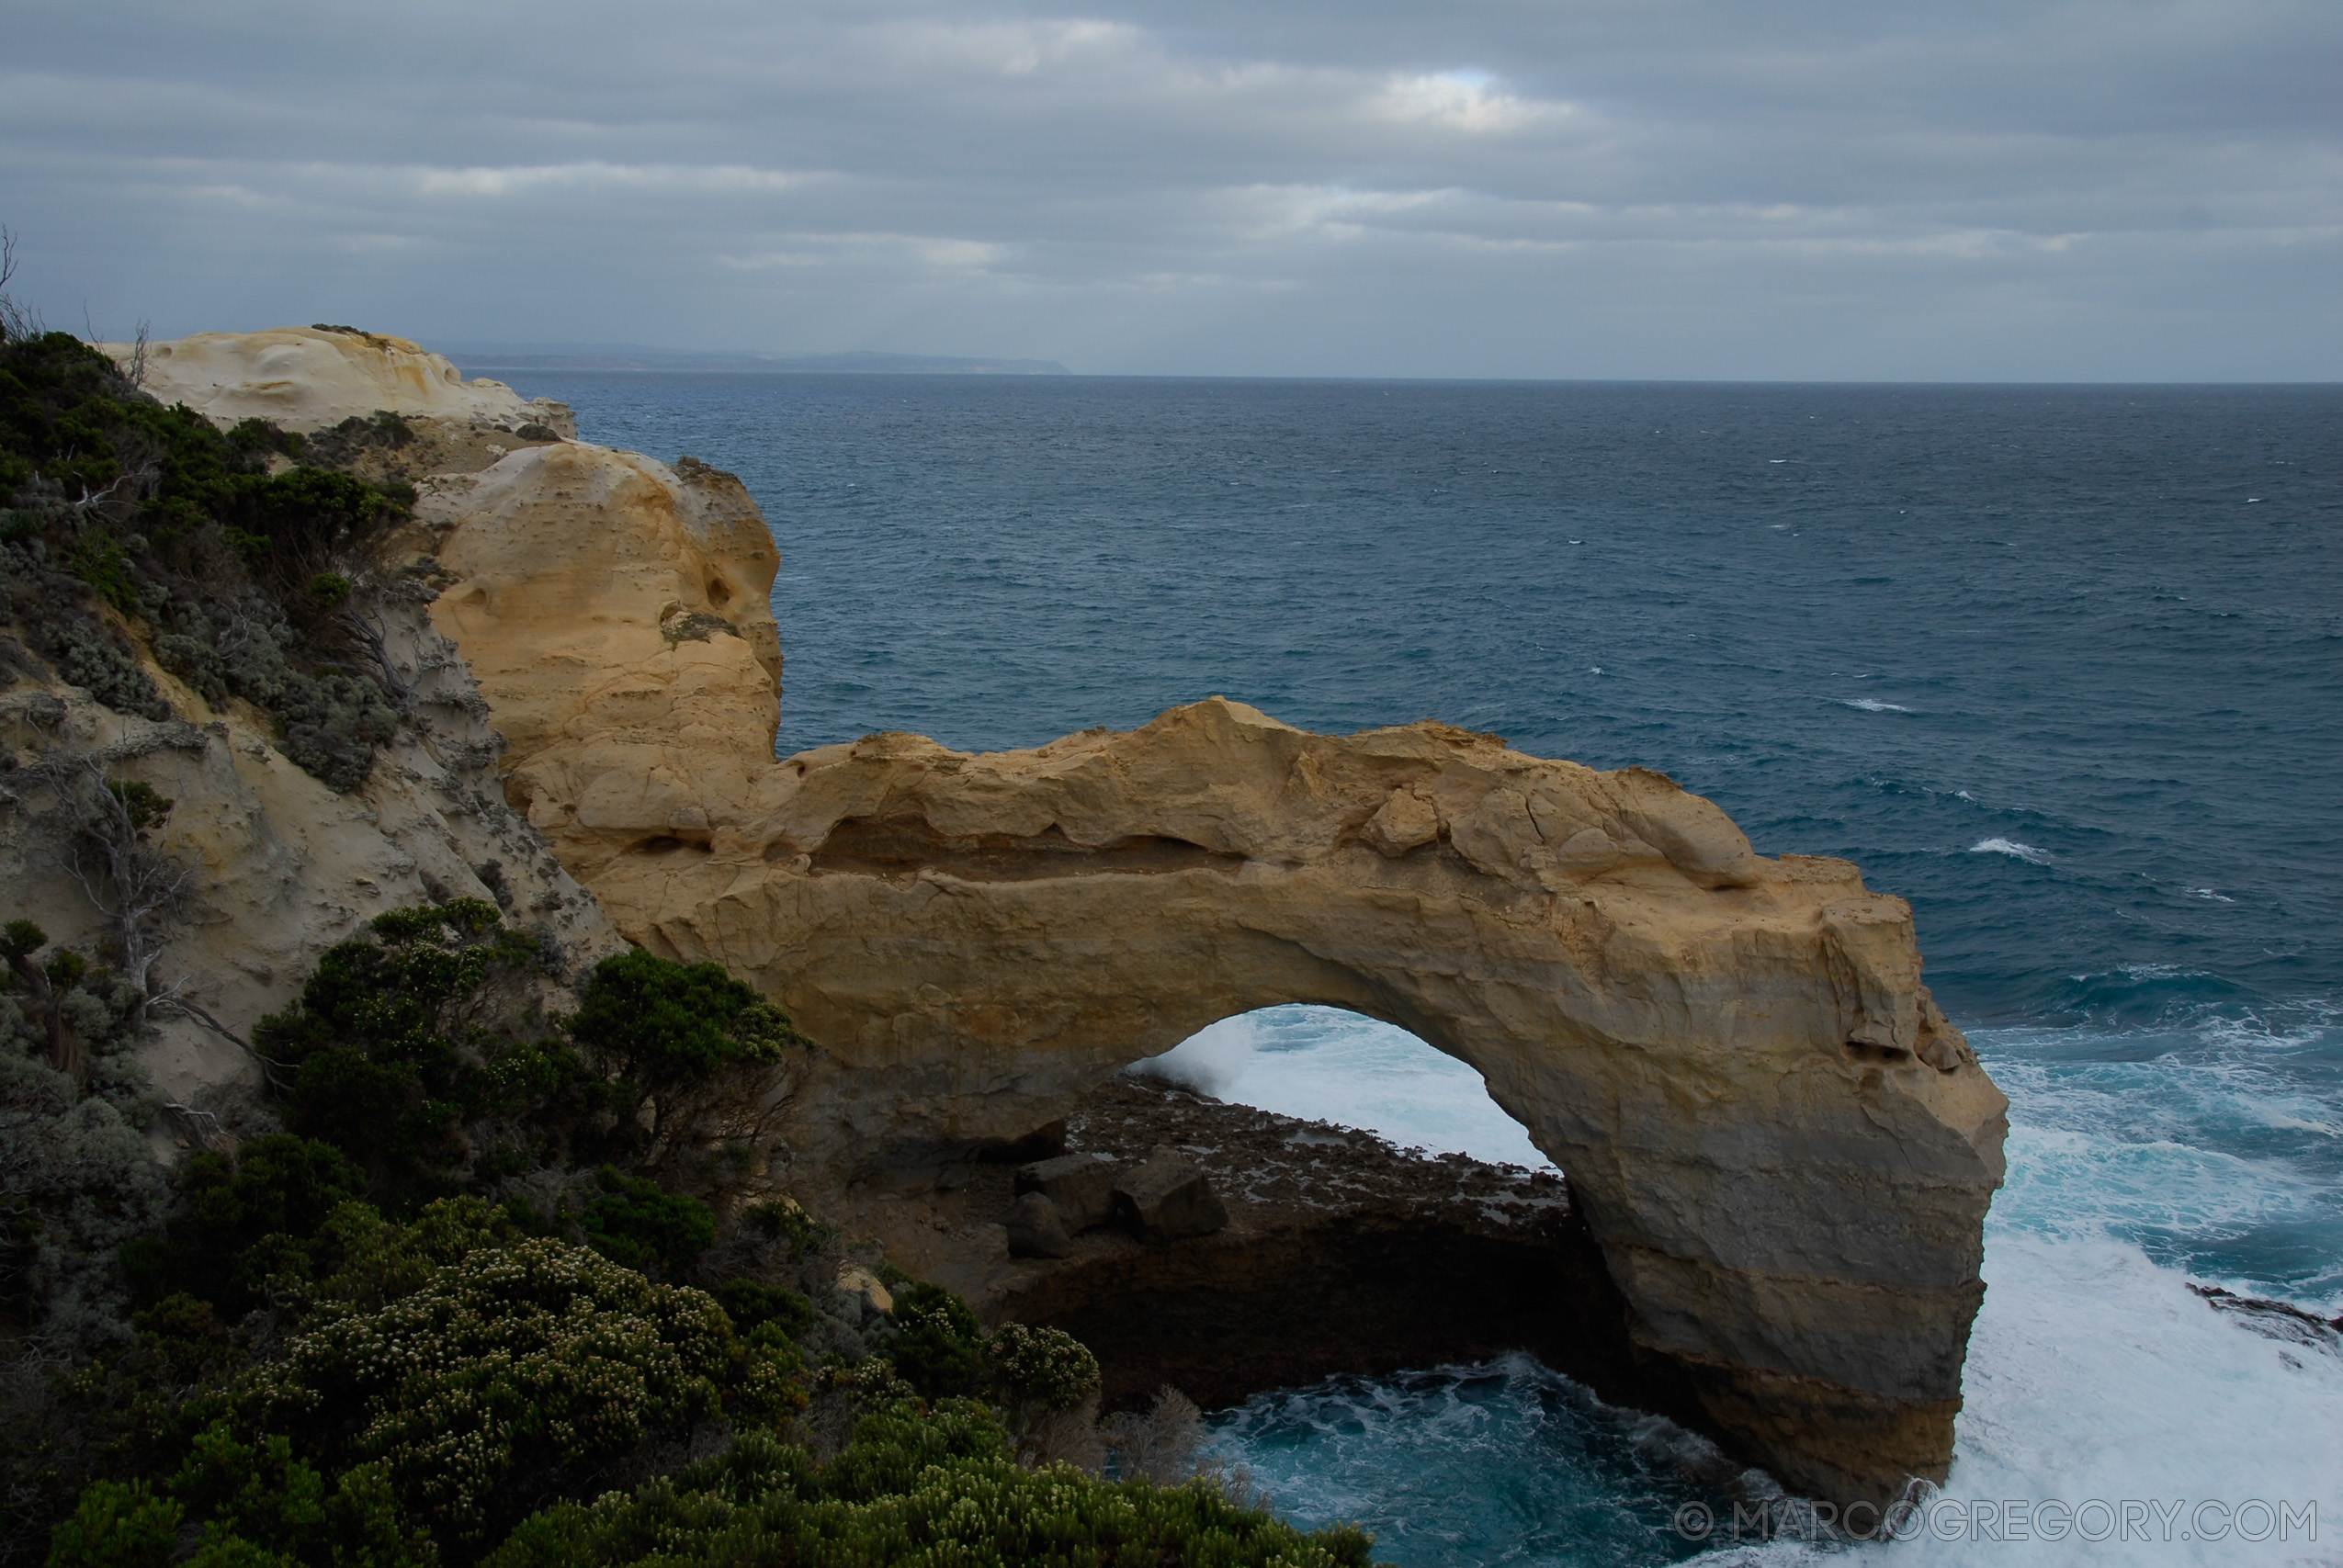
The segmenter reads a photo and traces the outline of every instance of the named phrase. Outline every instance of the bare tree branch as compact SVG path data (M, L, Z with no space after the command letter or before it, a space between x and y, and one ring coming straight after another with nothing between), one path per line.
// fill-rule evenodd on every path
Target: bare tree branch
M186 1016L238 1047L261 1066L265 1079L273 1089L284 1090L290 1087L289 1074L292 1070L290 1065L277 1061L258 1051L251 1043L230 1029L206 1010L181 995L183 980L151 997L149 1006L154 1010Z
M131 353L127 363L122 367L122 375L133 390L141 389L146 377L151 329L151 321L142 318L138 324Z
M209 1149L228 1141L216 1114L187 1106L175 1101L166 1101L164 1110L177 1119L199 1149Z
M6 294L6 286L15 274L17 265L17 251L19 236L13 231L0 225L0 343L21 341L40 335L44 329L39 318L19 306Z
M86 750L62 732L62 726L55 740L25 772L51 792L62 831L52 842L58 860L82 888L106 926L106 944L118 970L137 993L141 1016L155 995L153 968L163 951L164 928L185 905L195 869L147 842L133 786L108 779L106 754ZM113 749L131 754L174 741L152 737L149 745Z

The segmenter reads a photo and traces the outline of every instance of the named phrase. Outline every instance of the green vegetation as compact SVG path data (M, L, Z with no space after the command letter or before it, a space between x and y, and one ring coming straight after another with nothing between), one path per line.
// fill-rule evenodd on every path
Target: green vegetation
M1024 1469L1008 1454L999 1425L982 1406L949 1400L929 1410L907 1403L864 1417L850 1446L827 1466L815 1465L805 1451L761 1436L740 1438L727 1453L618 1496L552 1506L522 1524L489 1560L493 1568L563 1568L579 1563L671 1568L780 1564L845 1568L868 1564L1071 1565L1285 1565L1321 1568L1366 1563L1373 1539L1350 1527L1305 1535L1264 1512L1233 1504L1207 1480L1171 1487L1102 1482L1067 1465Z
M40 1189L9 1189L10 1299L40 1342L79 1322L78 1355L19 1361L0 1439L0 1565L427 1568L445 1564L1001 1562L1259 1564L1364 1563L1371 1541L1353 1530L1301 1534L1192 1474L1194 1431L1122 1438L1126 1482L1101 1480L1095 1359L1062 1331L1014 1324L989 1336L958 1297L872 1260L898 1286L893 1314L877 1320L834 1286L839 1236L787 1197L747 1202L678 1184L662 1150L691 1131L675 1120L803 1045L786 1017L719 969L628 953L591 970L568 1013L534 942L472 900L389 913L323 958L296 1004L255 1031L283 1128L194 1152L166 1185L127 1113L42 1065L46 1038L14 990L0 998L0 1073L33 1074L50 1091L14 1127L63 1129ZM77 993L107 977L22 921L0 932L10 968Z
M225 434L185 407L166 408L141 391L102 353L66 333L33 331L11 308L0 321L0 670L33 671L37 660L108 706L153 719L170 716L169 704L132 655L132 637L148 640L157 660L215 705L242 698L272 716L287 756L338 790L356 786L395 728L397 680L377 656L367 619L384 589L368 557L372 542L412 506L413 492L313 467L283 467L309 456L301 438L252 420Z

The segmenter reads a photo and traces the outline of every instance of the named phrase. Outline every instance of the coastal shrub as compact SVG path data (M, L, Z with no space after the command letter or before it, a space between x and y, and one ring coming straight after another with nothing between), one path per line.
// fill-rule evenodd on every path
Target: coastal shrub
M991 1336L988 1347L999 1392L1007 1406L1053 1414L1074 1409L1101 1392L1101 1371L1094 1355L1079 1339L1060 1329L1012 1322Z
M577 1220L588 1246L610 1259L631 1269L673 1277L685 1271L713 1242L717 1228L714 1213L706 1203L687 1195L669 1193L652 1180L628 1177L607 1164L595 1172L595 1191Z
M163 1568L172 1560L185 1510L175 1501L153 1494L143 1482L99 1482L84 1492L74 1516L55 1529L49 1561L51 1568Z
M262 1020L254 1032L254 1046L285 1076L286 1122L296 1133L333 1145L366 1171L375 1199L401 1211L459 1190L467 1147L458 1129L466 1115L509 1116L571 1100L573 1113L595 1099L573 1056L557 1041L528 1029L526 1000L533 993L540 950L536 938L504 926L495 906L473 898L379 915L362 936L325 953L293 1008Z
M788 1046L805 1044L785 1013L712 962L685 965L637 950L601 960L590 973L569 1034L618 1096L610 1105L619 1135L649 1120L643 1141L655 1141L673 1090L729 1067L775 1061Z
M18 918L0 929L0 1311L45 1343L81 1351L130 1337L128 1281L116 1258L121 1245L162 1223L170 1192L148 1154L146 1134L159 1109L134 1051L141 998L119 976L74 949L52 945L39 925Z
M116 1562L150 1542L139 1523L166 1515L202 1534L198 1561L393 1564L469 1560L543 1499L603 1489L616 1464L640 1477L732 1431L770 1430L803 1406L802 1362L786 1337L768 1325L743 1334L708 1294L655 1283L579 1246L516 1235L484 1201L470 1198L431 1203L408 1225L386 1222L361 1202L341 1202L311 1236L312 1255L334 1262L279 1308L283 1336L256 1362L194 1297L175 1294L141 1316L138 1349L79 1381L112 1400L92 1412L117 1437L109 1450L138 1484L108 1476L87 1487L54 1538L65 1562Z
M397 719L368 663L370 647L350 614L379 599L369 557L375 540L410 512L413 492L313 466L270 472L287 459L314 457L299 437L249 419L225 434L186 407L166 408L131 385L102 353L63 333L0 334L0 618L60 676L116 710L160 720L171 712L156 683L140 666L126 629L142 624L162 663L216 704L241 697L272 715L288 756L339 790L356 786Z
M588 974L576 1013L565 1021L542 1015L543 951L537 938L503 923L501 911L485 900L458 899L379 915L364 934L324 953L295 1005L259 1022L253 1042L278 1082L289 1129L338 1148L367 1173L370 1200L401 1214L433 1198L484 1189L533 1170L607 1167L578 1218L597 1247L631 1263L683 1269L714 1234L696 1201L658 1197L625 1167L695 1111L695 1094L730 1069L770 1062L800 1039L782 1012L715 964L683 965L640 951L605 959ZM537 1228L558 1228L559 1214L538 1213ZM516 1218L530 1206L515 1196Z
M809 1300L799 1292L746 1279L736 1279L722 1284L713 1293L739 1332L748 1336L765 1329L795 1341L812 1325L815 1314Z
M272 1277L305 1283L329 1268L337 1256L330 1242L321 1248L319 1234L335 1209L366 1194L366 1175L333 1145L290 1134L275 1134L243 1145L234 1152L198 1152L181 1168L177 1182L183 1201L163 1233L137 1239L122 1248L124 1263L141 1297L151 1302L177 1294L201 1301L232 1320L263 1301Z
M924 1398L975 1395L984 1389L987 1369L985 1340L979 1323L965 1301L945 1288L930 1283L914 1283L895 1293L891 1316L899 1331L888 1353L899 1374Z
M786 1197L749 1203L741 1211L740 1223L743 1230L770 1241L785 1244L787 1259L794 1261L812 1258L837 1237L836 1227L818 1220L795 1201Z
M847 1449L825 1467L800 1450L762 1434L743 1435L723 1454L625 1494L548 1508L522 1522L488 1561L492 1568L563 1568L578 1562L671 1568L770 1562L821 1568L894 1564L1194 1564L1348 1568L1369 1562L1373 1537L1346 1526L1305 1534L1261 1509L1239 1506L1205 1481L1168 1488L1100 1481L1064 1465L1027 1471L1011 1458L1003 1430L982 1407L956 1401L929 1412L907 1405L865 1417Z
M435 1272L422 1288L369 1313L331 1314L251 1376L241 1400L247 1418L262 1430L290 1433L328 1464L378 1463L410 1509L446 1539L475 1541L507 1498L503 1489L626 1454L658 1438L723 1419L768 1424L801 1403L795 1357L781 1346L740 1342L717 1302L700 1292L656 1284L586 1248L527 1238L506 1245L479 1247Z

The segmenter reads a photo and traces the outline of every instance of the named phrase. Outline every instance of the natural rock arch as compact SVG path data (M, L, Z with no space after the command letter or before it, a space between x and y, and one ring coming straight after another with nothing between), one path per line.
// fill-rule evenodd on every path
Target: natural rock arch
M1305 733L1216 697L1125 734L1091 730L1030 751L967 756L914 735L881 735L771 761L778 649L762 606L777 558L738 481L706 468L569 446L528 448L425 498L421 536L453 579L433 613L468 658L510 748L505 788L628 937L676 956L718 959L777 996L822 1047L784 1112L798 1157L839 1170L1028 1131L1116 1066L1160 1053L1217 1018L1282 1002L1323 1002L1388 1021L1470 1064L1565 1173L1622 1298L1633 1343L1692 1393L1707 1425L1795 1485L1835 1498L1884 1500L1909 1475L1943 1476L1979 1282L1982 1216L2001 1173L2006 1103L1924 989L1908 908L1836 860L1758 857L1720 809L1647 771L1600 772L1512 752L1498 739L1429 723L1337 738Z

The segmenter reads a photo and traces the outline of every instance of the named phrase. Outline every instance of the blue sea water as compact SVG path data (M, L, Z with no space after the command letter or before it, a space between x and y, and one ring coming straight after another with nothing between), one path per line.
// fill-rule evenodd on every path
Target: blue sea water
M1795 387L536 375L519 389L572 401L586 438L733 469L763 503L784 554L774 602L787 660L783 750L900 728L972 750L1021 746L1221 692L1303 727L1339 731L1433 716L1596 766L1653 765L1726 807L1762 851L1842 854L1914 905L1930 983L2013 1100L2010 1179L1988 1219L1986 1277L1950 1498L2316 1498L2319 1543L2236 1540L1919 1540L1881 1550L1928 1562L2335 1561L2343 1550L2343 1359L2253 1335L2185 1291L2190 1280L2343 1314L2343 389ZM1519 1359L1271 1394L1218 1417L1219 1445L1296 1518L1363 1517L1403 1564L1609 1562L1806 1549L1696 1547L1667 1528L1675 1506L1714 1493L1713 1454ZM1536 1159L1466 1070L1390 1029L1325 1010L1281 1010L1220 1024L1183 1051L1183 1071L1230 1097L1375 1127L1407 1143Z

